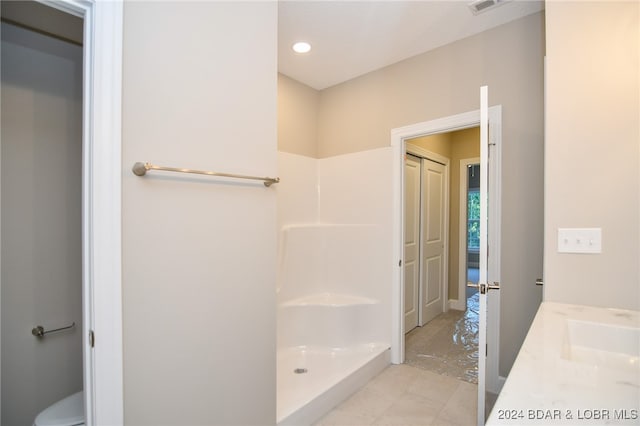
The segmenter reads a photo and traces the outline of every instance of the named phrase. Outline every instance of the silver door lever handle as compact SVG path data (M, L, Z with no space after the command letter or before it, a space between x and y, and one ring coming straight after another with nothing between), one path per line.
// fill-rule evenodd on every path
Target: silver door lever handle
M543 279L541 278L537 278L535 282L536 285L541 286L544 284Z
M486 294L487 290L499 290L500 288L500 283L498 282L494 282L490 284L478 283L477 284L469 281L467 283L467 287L469 287L478 288L481 294Z

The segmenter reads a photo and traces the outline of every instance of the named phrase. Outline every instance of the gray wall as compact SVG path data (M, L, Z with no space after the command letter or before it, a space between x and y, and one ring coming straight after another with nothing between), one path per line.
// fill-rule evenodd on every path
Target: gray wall
M82 48L7 24L2 22L1 175L2 234L1 247L2 426L30 425L39 411L56 401L82 389L81 206ZM77 328L73 331L65 332L38 340L31 334L31 328L39 324L48 329L65 326L75 321Z
M639 2L612 2L547 2L547 9L547 131L545 161L545 270L544 299L549 301L638 310L640 306L640 162L640 53ZM602 253L594 255L557 253L557 231L558 227L600 227L602 231Z
M125 424L134 425L274 425L276 416L276 298L276 187L268 188L259 183L155 172L141 179L130 172L133 162L148 161L164 165L263 176L277 175L277 2L124 2L123 124L123 303Z
M320 92L282 74L278 74L278 147L280 151L317 158L318 140L318 111Z
M415 123L479 109L479 86L488 84L490 105L503 105L502 220L500 375L507 376L541 300L541 290L535 286L535 279L542 274L543 230L543 95L544 13L538 13L521 19L390 66L320 92L318 127L318 154L319 158L389 146L391 129Z

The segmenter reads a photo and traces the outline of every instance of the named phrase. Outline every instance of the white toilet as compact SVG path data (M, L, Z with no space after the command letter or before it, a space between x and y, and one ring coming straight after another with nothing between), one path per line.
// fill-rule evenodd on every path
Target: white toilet
M34 426L76 426L85 425L84 402L84 395L82 390L53 404L38 414L34 422Z

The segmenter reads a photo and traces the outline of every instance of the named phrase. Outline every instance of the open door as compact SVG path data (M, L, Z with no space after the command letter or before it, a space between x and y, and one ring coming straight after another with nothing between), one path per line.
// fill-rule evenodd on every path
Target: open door
M492 196L489 192L489 178L496 179L495 175L490 176L491 146L489 136L488 86L482 86L480 91L480 223L479 276L478 284L468 283L469 287L477 287L479 292L478 356L478 413L477 422L478 426L484 426L486 415L486 394L488 390L487 361L489 357L488 350L488 342L496 337L488 335L488 330L495 331L494 327L488 327L489 318L495 318L498 309L499 299L490 296L490 290L499 290L495 258L497 253L493 253L493 259L489 259L489 249L490 239L495 241L495 234L490 234L489 207ZM492 210L492 216L496 216L498 212ZM497 358L497 353L491 355ZM491 185L492 189L497 186Z
M47 7L41 7L33 2L16 2L13 17L23 30L29 28L51 34L51 28L41 28L42 23L61 25L69 29L65 18L52 20L47 9L52 8L81 19L83 28L81 63L82 99L82 137L81 158L69 164L82 172L82 233L82 323L82 330L75 330L82 338L82 353L85 420L82 425L123 424L123 382L121 252L121 175L122 43L123 1L36 0ZM46 309L41 311L49 314L50 323L42 323L46 328L59 329L74 323L77 317L52 318L51 306L45 303ZM62 343L67 334L51 338L50 343L34 342L35 336L24 337L50 355L51 345ZM31 424L35 415L53 401L51 395L46 403L40 404L33 410L25 410L30 420L20 424ZM53 367L42 364L20 377L25 380L42 370L48 374ZM57 68L75 73L72 62L63 57ZM52 97L45 91L40 96L50 106L58 97L58 92ZM26 322L19 331L21 337L31 327L39 324ZM49 143L49 150L57 155L65 154ZM64 46L58 46L59 53L74 50ZM43 298L42 292L34 291L33 298ZM2 7L3 19L8 17L4 2ZM46 231L62 233L63 229L48 229ZM55 268L58 274L64 274L64 268ZM47 179L51 179L41 170L36 170ZM66 252L71 263L76 261L70 254ZM31 94L29 104L33 104L35 95ZM78 205L74 214L78 214L81 209ZM68 395L59 394L54 398L61 398ZM68 101L68 108L73 108L73 103ZM74 181L77 186L79 176L75 176ZM38 399L31 397L29 405ZM44 53L33 51L38 57ZM38 158L46 162L42 153ZM75 303L65 299L67 305Z
M405 227L404 250L404 333L407 333L419 325L419 315L420 255L420 203L421 159L407 153L405 161L405 196L404 223Z

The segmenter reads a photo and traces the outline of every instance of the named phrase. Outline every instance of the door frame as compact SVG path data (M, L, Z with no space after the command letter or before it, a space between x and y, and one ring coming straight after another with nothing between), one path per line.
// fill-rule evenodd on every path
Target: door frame
M466 300L467 268L468 259L467 234L467 219L468 221L467 208L468 174L467 168L469 165L480 164L480 157L460 159L459 198L459 256L458 275L459 279L458 286L458 299L451 302L451 308L459 310L466 311Z
M404 154L406 150L406 140L416 137L465 129L478 126L480 122L480 109L459 114L397 128L391 130L392 163L392 261L395 266L392 277L391 294L392 313L391 348L391 362L397 365L404 362L405 354L403 306L404 298L402 258L404 243L404 226L403 222L404 206ZM490 183L490 191L493 195L489 201L489 209L491 213L489 217L489 239L491 246L489 261L489 271L493 281L500 281L501 173L502 125L502 108L500 104L489 108L489 143L492 147L489 171ZM487 351L496 356L487 357L487 389L498 394L500 383L498 371L499 355L500 292L491 292L492 304L496 309L488 318L489 338Z
M449 225L450 204L449 200L450 192L450 159L434 152L407 142L405 143L406 153L419 157L422 160L426 159L432 161L442 164L445 168L444 179L445 177L444 206L444 235L443 262L444 268L442 278L442 286L441 290L442 298L442 311L446 313L449 309L448 296L448 286L449 276L448 272L449 256L449 233L447 232ZM419 304L418 319L419 325L424 325L423 316L424 318L423 300L426 283L423 282L423 274L424 268L422 254L422 250L424 242L423 237L423 225L422 216L424 209L424 201L421 193L420 216L419 282ZM420 191L423 183L422 176L424 169L421 163L421 180ZM403 233L403 245L404 243L404 231ZM403 325L403 336L404 334L404 323Z
M36 0L41 3L83 19L83 123L82 198L83 330L83 367L86 425L113 424L124 424L123 407L123 370L121 244L121 177L122 173L121 148L123 11L123 0Z

